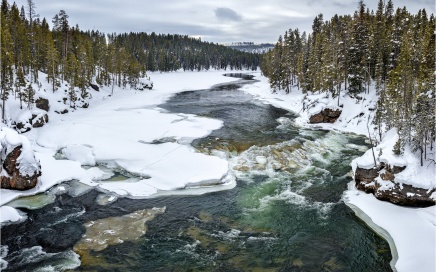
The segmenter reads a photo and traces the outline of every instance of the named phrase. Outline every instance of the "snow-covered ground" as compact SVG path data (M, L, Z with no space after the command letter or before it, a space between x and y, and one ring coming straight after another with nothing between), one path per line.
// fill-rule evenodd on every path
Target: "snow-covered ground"
M42 85L37 95L50 99L49 123L41 128L35 128L25 134L32 144L36 158L41 163L42 175L36 188L27 191L1 190L0 206L20 196L36 194L47 190L58 183L74 179L91 186L97 186L106 191L130 197L149 197L155 194L163 194L167 191L210 185L218 185L210 190L217 190L216 187L229 188L236 184L229 171L227 160L197 152L188 145L193 139L203 137L222 126L222 121L185 114L176 114L168 113L157 107L172 95L178 92L208 88L216 84L238 80L222 76L224 71L209 71L207 72L190 72L154 73L149 75L153 79L155 88L151 90L141 91L120 88L116 88L110 97L111 87L104 87L98 92L90 90L92 97L89 101L90 105L87 109L78 108L74 110L68 107L70 112L66 114L56 114L55 110L61 110L63 103L55 103L62 100L62 89L52 94L50 85ZM14 221L22 218L11 207L3 206L0 215L1 221ZM27 110L19 111L17 101L11 99L8 106L12 120L18 120ZM121 181L103 181L115 174L114 170L126 171L136 177ZM96 167L96 163L106 165L104 169ZM160 143L151 143L160 139ZM200 192L206 191L203 186Z
M393 259L392 264L397 271L415 271L432 272L436 271L436 207L422 208L410 208L398 206L387 202L377 200L374 196L357 190L354 185L350 185L348 190L344 194L344 201L355 210L356 214L378 233L387 239L390 243ZM270 104L298 113L300 116L296 119L296 123L302 126L312 128L319 128L368 135L367 123L369 124L371 135L375 139L375 133L371 125L377 100L374 88L370 89L369 93L363 95L359 103L343 92L338 103L343 105L341 117L333 124L308 124L310 115L320 112L324 108L328 107L333 109L337 108L337 100L323 94L315 94L307 96L294 87L290 95L282 91L272 94L267 78L255 73L256 79L260 81L252 85L246 85L241 89ZM393 130L386 134L375 149L375 153L378 161L394 163L399 166L407 166L406 170L396 175L396 182L412 185L416 187L428 189L436 187L435 164L427 162L421 168L419 158L407 146L402 158L397 157L392 154L392 148L396 141L397 133ZM374 162L370 149L363 156L353 161L353 166L372 167ZM309 110L304 111L303 107Z
M195 152L188 144L194 139L204 136L223 125L221 121L185 114L171 114L157 107L172 95L181 91L207 88L215 84L237 80L221 76L223 71L198 72L150 73L155 87L152 91L138 91L116 88L110 98L111 88L106 87L97 92L91 90L90 108L71 110L61 102L64 95L60 90L53 94L48 84L42 85L38 94L50 99L51 107L49 112L50 122L43 127L34 129L25 134L29 139L42 168L42 175L38 187L25 192L0 189L0 221L10 221L23 220L24 216L5 204L19 196L36 194L64 181L75 179L92 186L98 186L103 190L133 197L144 197L172 193L181 193L178 189L208 184L223 183L210 189L231 188L235 184L229 173L227 160ZM396 261L395 268L399 271L436 271L435 257L436 207L421 209L399 207L389 203L376 200L373 196L357 191L352 186L344 195L345 201L356 210L365 213L368 217L361 216L371 226L375 224L388 232L396 247L392 250ZM355 100L343 93L339 103L344 105L341 117L333 124L308 125L309 116L325 107L337 107L337 100L322 94L306 96L294 88L289 95L279 92L272 95L267 79L258 73L254 73L258 82L243 86L242 90L265 102L301 114L295 121L301 126L367 134L367 124L372 122L376 99L373 88L357 105ZM434 164L429 167L423 173L412 153L406 153L405 164L416 166L401 179L413 185L414 179L420 188L423 183L434 187ZM134 174L136 178L119 181L103 181L114 174L113 169L124 170ZM7 104L15 121L30 113L17 110L18 102L12 99ZM393 141L387 140L379 145L386 157L389 153L383 149ZM53 111L61 111L65 108L69 109L69 114L58 114ZM106 165L107 169L96 167L96 163ZM303 111L303 105L310 110ZM161 139L159 144L151 143Z

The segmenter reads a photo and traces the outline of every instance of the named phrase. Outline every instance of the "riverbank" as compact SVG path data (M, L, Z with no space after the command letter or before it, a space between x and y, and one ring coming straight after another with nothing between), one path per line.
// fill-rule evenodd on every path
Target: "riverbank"
M98 92L90 89L89 107L72 109L66 114L56 114L62 104L57 103L63 93L60 89L56 93L46 92L51 86L45 81L39 89L36 85L36 97L47 98L51 106L48 112L50 122L39 128L35 128L24 134L29 139L43 170L37 187L26 191L0 189L0 222L20 221L26 218L14 209L3 205L21 196L34 195L46 191L57 184L70 180L77 180L89 186L97 187L106 192L134 198L150 196L189 187L204 186L210 184L221 186L225 189L236 185L229 171L227 161L214 156L209 156L196 152L188 145L192 140L203 137L222 126L222 121L185 114L171 114L157 107L174 94L188 90L208 88L216 84L239 80L223 76L224 71L209 71L207 72L189 72L155 73L150 74L155 86L152 90L140 91L115 87L113 93L111 87L102 87ZM18 102L12 99L7 104L14 120L26 113L26 109L20 111ZM114 176L116 171L127 171L135 176L121 181L103 182ZM203 188L198 194L208 191ZM95 165L105 165L104 169ZM40 78L46 78L41 72Z
M392 267L398 271L427 271L431 272L436 270L436 264L434 258L436 254L436 207L422 208L412 208L402 207L378 200L374 196L357 191L352 185L344 194L345 203L363 212L367 216L360 216L356 211L356 214L378 233L385 238L382 228L391 236L395 246L390 242L393 256ZM340 118L333 124L308 124L310 115L314 110L302 111L306 96L300 91L294 88L290 94L286 94L282 91L271 92L267 78L255 73L256 79L260 81L252 85L243 86L242 90L265 102L300 114L295 122L301 126L315 129L319 128L367 135L368 131L367 124L371 124L375 113L374 109L377 102L374 89L364 96L359 105L344 93L341 97L339 102L344 105ZM321 104L313 107L319 110L327 106L335 107L337 104L329 97L320 94L311 96L308 100ZM419 168L415 163L413 170L408 170L411 177L419 172ZM432 170L424 169L426 173L426 178L436 178ZM432 184L432 179L425 183ZM370 129L372 136L375 132ZM375 223L379 228L374 228Z

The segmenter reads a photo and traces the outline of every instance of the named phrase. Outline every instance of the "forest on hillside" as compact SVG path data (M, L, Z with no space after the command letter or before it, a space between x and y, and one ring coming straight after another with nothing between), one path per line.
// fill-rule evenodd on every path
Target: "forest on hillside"
M72 27L68 20L69 16L63 9L51 19L52 25L51 29L46 18L39 18L35 1L29 0L27 5L20 8L14 2L11 6L7 0L2 0L1 7L1 60L0 74L1 80L2 120L4 116L5 101L12 97L30 106L33 102L35 92L32 87L31 83L37 83L47 79L38 79L39 72L46 73L48 81L51 85L51 91L55 92L61 87L61 82L66 81L70 83L69 97L74 100L78 88L80 97L84 99L89 95L87 89L92 82L101 85L136 86L140 77L144 77L147 71L159 71L164 72L175 71L180 69L194 71L213 69L257 69L261 56L257 54L242 52L220 45L203 41L183 35L132 33L117 34L113 33L106 35L98 30L86 31L80 30L78 25Z
M408 12L406 7L394 9L392 0L387 1L379 0L376 12L365 8L363 1L359 1L358 8L353 15L336 16L326 21L321 13L313 20L312 33L300 33L298 29L290 29L280 36L273 50L264 55L261 65L262 73L269 78L272 91L284 90L288 93L297 88L305 92L329 93L338 98L338 106L342 105L339 98L344 90L357 99L362 99L361 94L368 92L375 85L378 102L374 122L380 140L385 132L394 127L398 129L400 137L393 152L400 154L407 144L421 153L421 166L425 159L433 159L427 152L427 148L432 150L435 139L435 19L433 14L428 15L425 9L419 10L416 15Z

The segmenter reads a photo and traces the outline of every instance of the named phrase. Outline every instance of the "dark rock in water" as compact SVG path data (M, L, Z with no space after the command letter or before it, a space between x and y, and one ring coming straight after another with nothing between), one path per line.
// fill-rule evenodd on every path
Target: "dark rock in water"
M71 221L56 224L39 232L36 238L39 244L43 247L49 252L57 252L67 250L72 248L76 243L80 241L82 237L86 230L84 226L76 220L71 222Z
M396 166L392 166L382 163L375 168L367 169L357 167L354 176L356 184L356 188L367 193L373 193L376 198L380 200L388 201L395 204L403 206L422 207L428 207L436 204L434 200L430 197L435 190L429 190L421 188L417 188L410 185L395 183L395 175L402 171L407 167ZM385 183L390 182L389 186L383 186L378 180L379 176Z
M96 91L99 91L99 86L95 84L91 83L90 82L90 87Z
M42 97L38 98L35 102L35 106L40 109L44 110L48 112L50 107L49 106L49 100L44 98L40 98Z
M311 116L309 121L311 124L320 123L334 123L339 117L342 111L340 110L333 110L329 108L325 108L327 109L324 109L320 112Z
M46 113L38 117L37 115L33 115L31 121L32 125L34 128L41 127L45 124L48 123L49 119L48 114Z
M24 190L32 189L36 186L39 176L41 176L41 172L39 166L33 170L33 174L24 176L20 173L19 166L17 159L21 155L22 151L22 147L21 145L14 148L6 157L3 163L3 167L9 176L0 176L1 182L1 188L5 189Z

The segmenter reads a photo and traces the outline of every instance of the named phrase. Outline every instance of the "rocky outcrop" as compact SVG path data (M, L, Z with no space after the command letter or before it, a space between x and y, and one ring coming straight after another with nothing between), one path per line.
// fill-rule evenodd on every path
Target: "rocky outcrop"
M48 99L42 98L41 97L39 98L35 101L35 105L37 109L38 108L48 112L50 107L49 105L49 101Z
M401 173L406 167L392 166L382 163L375 168L367 169L357 167L354 176L356 184L356 188L365 192L374 194L375 197L380 200L388 201L395 204L404 206L425 207L435 205L435 201L430 197L435 190L430 190L414 187L410 185L402 184L395 182L395 174Z
M68 113L68 109L64 109L62 110L56 110L55 112L58 114L64 114Z
M329 108L325 108L320 112L311 116L310 115L309 121L311 124L320 123L334 123L339 117L342 111L338 109L339 110L334 110Z
M1 184L1 188L5 189L24 190L32 189L36 186L39 176L41 176L41 172L39 166L33 166L30 174L23 175L20 171L20 166L18 160L22 152L22 146L20 145L16 147L11 151L7 154L2 166L7 175L2 174L0 177ZM27 166L27 171L29 168Z
M33 128L41 127L45 124L48 123L49 119L48 114L46 113L42 115L32 115L31 123Z
M89 83L90 87L96 91L99 91L99 86L95 84L91 83L90 84Z
M49 119L47 112L43 111L42 111L37 114L32 113L31 116L28 120L22 119L18 122L14 123L15 129L20 132L23 133L29 131L33 128L41 127L45 124L48 123Z

